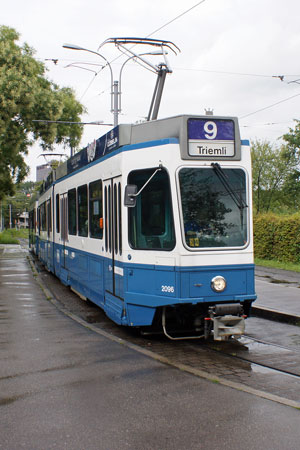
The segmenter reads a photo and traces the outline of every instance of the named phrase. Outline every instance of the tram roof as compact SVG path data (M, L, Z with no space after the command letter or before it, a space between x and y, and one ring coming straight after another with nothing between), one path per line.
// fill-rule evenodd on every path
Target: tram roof
M115 150L126 145L138 144L155 140L170 138L178 138L182 144L187 143L187 123L188 119L223 120L232 120L237 124L237 118L220 116L213 116L179 115L171 117L134 124L121 124L115 127L107 133L95 140L70 158L49 174L41 189L41 193L45 191L53 182L62 178L67 175L72 173L94 161L100 159ZM238 124L236 127L236 139L240 141L239 129Z

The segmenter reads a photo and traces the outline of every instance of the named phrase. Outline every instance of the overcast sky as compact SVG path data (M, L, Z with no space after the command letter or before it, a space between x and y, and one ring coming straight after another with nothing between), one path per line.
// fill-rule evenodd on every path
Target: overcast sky
M173 41L182 51L176 56L169 52L168 58L173 71L167 78L159 115L160 118L180 114L204 114L206 108L213 109L215 115L236 116L240 119L241 134L244 139L265 139L274 142L294 125L293 119L300 119L300 61L299 57L300 43L300 0L206 0L201 3L195 0L99 0L14 0L6 3L1 9L0 24L15 28L21 35L21 44L25 41L36 50L36 58L45 62L48 69L48 78L62 87L67 86L74 88L78 99L84 104L88 112L82 119L87 122L102 120L111 124L113 119L110 110L110 76L107 68L95 76L94 72L67 65L80 62L83 67L97 71L103 61L98 57L86 52L69 50L62 48L63 43L70 43L94 50L108 37L149 37ZM122 112L119 123L129 123L141 120L147 115L156 79L154 74L131 62L124 68L122 79ZM109 127L87 125L82 139L82 147L108 131ZM28 162L32 168L30 178L35 181L35 166L45 162L40 148L36 145L31 148ZM120 54L112 44L101 47L101 53L110 61ZM124 59L120 58L111 64L115 79L119 79L119 70ZM162 56L150 56L154 64L161 62ZM57 152L69 153L68 149L56 148ZM59 59L56 65L51 59ZM284 76L282 82L279 76Z

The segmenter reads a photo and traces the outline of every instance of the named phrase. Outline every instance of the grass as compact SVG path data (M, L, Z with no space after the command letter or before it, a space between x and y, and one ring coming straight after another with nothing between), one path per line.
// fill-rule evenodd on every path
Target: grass
M280 262L276 260L268 260L259 258L255 258L255 264L260 266L273 268L287 270L291 271L300 272L300 264L293 263L287 262Z
M28 238L28 229L23 229L19 230L15 229L7 229L0 233L0 244L19 244L19 239L24 239Z

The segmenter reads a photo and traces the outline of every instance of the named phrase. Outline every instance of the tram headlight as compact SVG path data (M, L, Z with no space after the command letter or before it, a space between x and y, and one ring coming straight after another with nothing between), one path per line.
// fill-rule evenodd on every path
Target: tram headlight
M215 276L211 281L211 287L214 291L219 293L224 291L227 285L227 283L224 277L220 276Z

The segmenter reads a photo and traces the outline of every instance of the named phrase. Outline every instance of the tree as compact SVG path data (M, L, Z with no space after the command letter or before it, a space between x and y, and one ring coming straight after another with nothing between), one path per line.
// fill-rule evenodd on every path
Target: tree
M288 202L290 207L294 210L299 210L300 204L300 120L295 120L296 124L294 129L289 128L289 133L285 134L283 138L287 144L286 146L288 158L294 159L295 163L295 167L293 169L290 173L284 187L284 194Z
M4 26L0 26L0 158L0 200L5 195L14 195L14 182L19 183L24 179L28 171L24 158L34 141L38 141L43 149L51 150L54 143L58 143L75 148L79 145L82 132L82 126L78 125L37 122L33 120L42 120L80 122L80 116L84 111L84 107L76 100L74 92L69 88L60 88L55 84L47 79L45 75L46 71L45 65L34 58L34 50L25 43L21 47L17 43L19 35L14 29Z
M257 141L251 142L252 171L253 185L253 202L257 213L268 211L277 207L288 207L288 202L287 193L289 188L290 194L292 195L291 183L297 171L297 161L294 154L290 152L287 145L282 145L278 147L273 147L269 141Z
M41 183L35 183L31 181L26 181L28 182L21 183L17 185L14 196L12 197L7 197L2 201L0 203L0 207L2 211L1 217L3 217L4 223L5 228L9 228L11 223L12 227L15 227L15 224L19 216L24 212L28 212L33 201L33 199Z
M286 142L290 153L293 153L298 162L299 165L300 161L300 122L299 120L295 120L296 124L294 129L290 128L288 133L284 135L283 134L283 138Z

